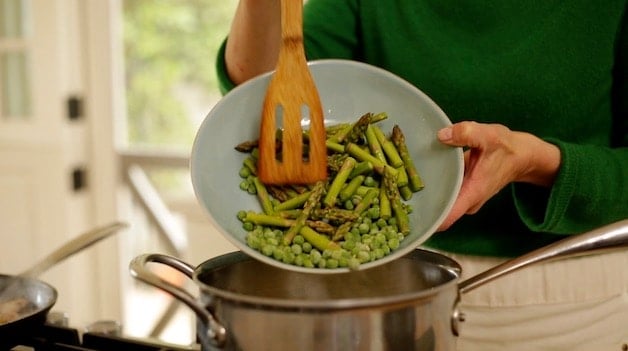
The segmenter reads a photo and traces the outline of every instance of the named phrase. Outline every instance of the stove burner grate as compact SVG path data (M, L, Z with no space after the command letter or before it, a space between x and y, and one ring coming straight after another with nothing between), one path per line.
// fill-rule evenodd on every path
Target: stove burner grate
M27 336L21 336L16 340L8 341L4 343L0 341L0 350L23 351L32 351L47 350L62 351L66 350L81 351L97 351L126 350L131 351L135 350L142 351L199 351L201 346L195 345L186 346L184 345L174 345L153 339L128 337L90 332L81 335L77 329L49 324L45 324L29 332Z

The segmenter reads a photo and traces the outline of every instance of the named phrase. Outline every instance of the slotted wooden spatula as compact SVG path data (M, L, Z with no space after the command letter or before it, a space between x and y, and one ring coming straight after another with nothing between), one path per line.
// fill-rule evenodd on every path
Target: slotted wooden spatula
M272 184L306 184L325 179L327 175L327 167L324 122L321 104L317 89L307 65L303 44L302 13L303 0L281 0L281 32L282 38L277 67L268 86L263 106L259 144L258 176L263 183ZM309 119L308 144L304 151L302 120ZM279 154L276 148L277 128L281 128L281 149ZM276 124L281 117L282 127Z

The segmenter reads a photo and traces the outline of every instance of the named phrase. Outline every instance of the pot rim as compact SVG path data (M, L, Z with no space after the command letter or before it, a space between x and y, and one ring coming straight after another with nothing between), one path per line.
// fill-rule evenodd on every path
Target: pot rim
M300 299L287 299L251 296L241 293L233 292L212 286L202 281L199 277L209 269L216 269L240 262L255 259L240 251L236 251L218 256L201 263L194 270L193 279L202 292L212 297L217 297L235 304L252 305L268 309L313 310L336 310L409 303L414 303L418 300L427 300L444 290L457 287L461 271L460 265L453 259L436 252L422 249L416 249L398 259L416 259L430 257L429 263L434 265L440 269L446 270L452 277L446 282L438 284L436 286L416 291L388 296L378 297L347 298L314 300Z

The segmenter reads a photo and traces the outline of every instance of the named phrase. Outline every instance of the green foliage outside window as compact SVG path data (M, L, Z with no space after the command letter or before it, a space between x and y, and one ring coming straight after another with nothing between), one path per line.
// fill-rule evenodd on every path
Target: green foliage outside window
M124 45L128 132L128 140L131 145L161 145L187 147L191 145L198 123L220 97L217 87L215 68L216 53L227 32L237 4L236 0L124 0Z

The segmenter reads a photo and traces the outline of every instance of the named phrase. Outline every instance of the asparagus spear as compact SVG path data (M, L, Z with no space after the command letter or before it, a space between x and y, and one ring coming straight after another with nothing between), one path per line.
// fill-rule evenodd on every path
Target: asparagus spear
M272 202L265 185L261 181L258 177L253 177L252 179L256 189L256 193L261 205L263 210L265 214L273 214L274 211Z
M279 186L271 185L272 186L267 186L267 190L270 195L274 198L281 202L284 202L290 199L291 197L288 193L283 187Z
M417 170L411 157L406 144L404 135L401 129L398 125L394 125L391 138L393 143L396 147L402 160L407 172L409 180L409 186L411 190L415 192L420 190L424 188L423 182Z
M340 169L334 178L328 191L323 201L324 206L329 207L333 207L339 194L349 175L353 169L356 163L355 159L351 157L347 157L345 161Z
M348 155L343 153L344 154L333 154L327 157L328 163L328 168L333 172L337 172L339 171Z
M370 173L373 171L373 166L370 162L366 161L362 161L362 162L357 163L353 170L349 176L349 178L353 178L359 175L362 175Z
M307 220L306 223L307 226L320 233L330 235L336 232L336 227L324 221L321 221Z
M325 189L325 181L318 181L315 185L314 189L311 192L300 214L297 218L295 222L289 229L285 234L283 238L284 244L289 245L292 241L295 235L300 232L301 228L304 226L306 221L309 217L311 212L316 208Z
M404 166L402 166L395 169L398 171L397 182L397 186L401 188L402 187L407 186L409 182L408 175Z
M372 113L369 112L360 117L354 124L348 134L345 140L347 142L351 142L356 143L360 141L363 137L367 128L370 124Z
M306 202L311 196L312 192L310 191L300 194L281 203L274 207L274 211L282 211L299 208L301 206L306 203Z
M333 136L329 139L333 142L340 143L344 143L345 141L354 142L358 141L364 133L364 131L369 124L372 115L371 113L367 113L362 116L355 122L349 126L340 130Z
M381 182L380 186L381 188L379 192L380 219L381 218L387 220L392 216L392 213L390 201L387 195L384 182Z
M383 181L386 191L386 193L390 201L392 211L395 216L397 220L397 224L399 231L405 235L409 233L410 229L409 224L409 220L407 212L406 212L400 197L399 191L396 182L396 176L389 172L385 172L383 177Z
M313 217L316 218L321 219L329 221L353 221L357 220L359 216L352 211L342 209L338 208L317 208L314 210Z
M377 128L373 125L368 125L365 132L366 139L372 154L383 163L387 163L384 153L380 144L375 134L374 128Z
M299 215L301 212L301 210L299 209L289 209L291 210L287 210L279 211L275 212L275 215L286 219L296 219Z
M250 141L245 141L235 146L235 150L245 153L250 153L253 149L258 147L258 140L252 140Z
M353 224L353 222L347 221L349 222L345 222L338 227L334 233L331 240L335 242L344 239L345 235L349 232Z
M378 159L367 151L366 151L361 148L357 144L351 143L347 143L345 147L345 151L358 160L362 161L366 161L372 164L374 170L379 173L382 174L384 170L386 164Z
M373 124L379 122L388 118L388 116L386 112L380 112L371 116L370 123Z
M341 144L333 141L331 140L326 140L326 145L327 149L337 153L343 153L344 151L344 145Z
M355 208L354 211L355 213L360 214L361 213L368 208L369 208L373 200L378 197L378 193L375 189L370 189L358 204Z
M356 194L362 196L366 195L367 192L371 190L375 190L375 191L379 192L379 188L368 186L364 186L364 185L357 188Z
M303 226L299 232L303 237L315 247L322 251L329 250L337 250L341 248L338 244L332 241L325 235L320 234L311 228L307 226Z
M244 166L245 166L250 170L251 174L255 175L257 174L256 163L255 159L251 156L248 156L243 162Z
M339 195L340 201L344 202L345 201L349 199L357 190L357 188L361 185L365 178L365 176L363 175L359 175L350 180L348 184L341 190Z
M382 130L378 127L374 126L373 130L377 138L380 143L385 154L386 155L390 165L394 167L399 167L403 165L403 161L398 153L397 149L396 149L394 144L389 140L386 137Z
M258 213L251 211L247 211L243 219L242 218L243 222L250 222L259 225L279 227L287 228L291 226L295 223L295 220L283 218L278 216Z
M405 186L400 186L399 189L400 194L402 198L406 201L410 200L413 194L413 191L407 185Z

